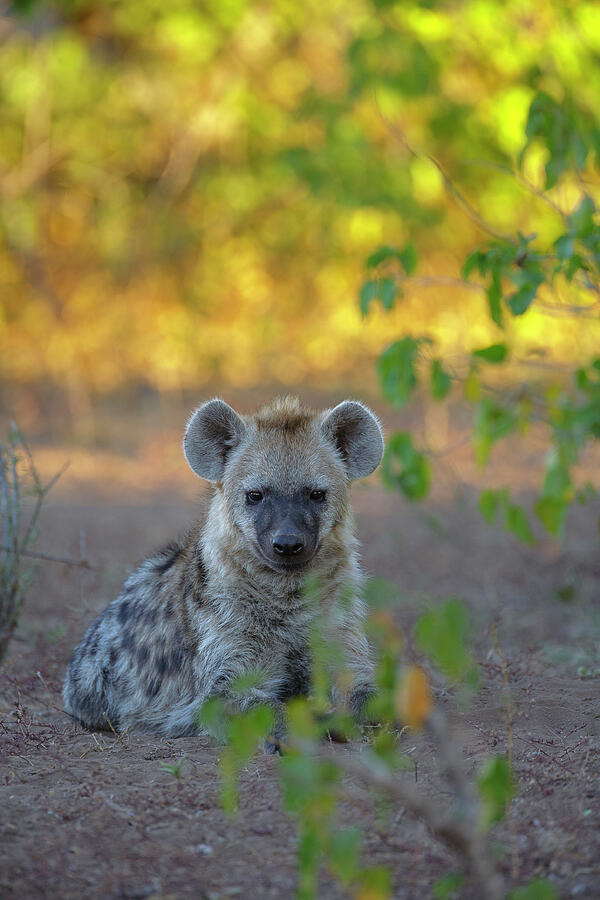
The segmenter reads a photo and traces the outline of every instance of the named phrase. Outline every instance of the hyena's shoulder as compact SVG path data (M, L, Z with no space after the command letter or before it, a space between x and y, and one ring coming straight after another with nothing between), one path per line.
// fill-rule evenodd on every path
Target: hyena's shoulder
M196 639L192 625L193 614L203 606L206 581L206 573L199 548L200 526L196 526L182 538L167 544L147 557L127 579L118 597L107 607L105 614L108 619L112 619L121 636L121 645L124 651L138 650L153 643L159 644L163 640L171 640L175 631L178 643L182 642L190 651Z
M86 724L95 727L106 727L107 715L113 728L119 727L127 705L153 702L165 682L175 677L185 680L198 640L197 618L204 601L206 575L198 547L200 528L199 524L180 540L172 542L147 557L126 580L120 593L90 625L69 663L64 690L65 708Z

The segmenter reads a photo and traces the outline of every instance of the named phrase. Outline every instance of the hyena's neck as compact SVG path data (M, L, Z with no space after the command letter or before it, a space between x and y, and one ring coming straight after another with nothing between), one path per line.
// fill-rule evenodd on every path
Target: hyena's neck
M258 554L249 548L245 537L227 516L222 496L218 492L213 498L204 524L198 535L198 550L201 554L206 575L205 596L208 602L232 604L240 603L247 608L255 605L263 611L270 609L275 617L301 609L306 604L305 585L308 576L314 580L320 594L333 602L338 595L359 591L362 579L358 558L358 546L354 534L352 518L349 511L327 537L312 562L297 573L278 573L261 560Z

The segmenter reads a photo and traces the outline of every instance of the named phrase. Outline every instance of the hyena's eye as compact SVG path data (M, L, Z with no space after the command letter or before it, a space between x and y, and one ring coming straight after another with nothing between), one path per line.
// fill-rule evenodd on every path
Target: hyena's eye
M258 490L251 490L246 493L246 497L247 501L251 504L255 504L260 502L263 498L263 493Z
M325 500L326 492L323 490L312 490L310 494L310 499L315 502L322 502Z

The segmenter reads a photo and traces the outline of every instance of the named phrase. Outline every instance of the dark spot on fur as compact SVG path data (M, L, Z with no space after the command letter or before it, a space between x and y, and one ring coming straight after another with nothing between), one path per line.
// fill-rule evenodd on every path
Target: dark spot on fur
M118 620L121 625L125 624L129 616L130 602L126 598L120 605L118 611Z
M151 678L147 683L145 688L145 692L148 699L153 699L158 693L160 689L161 683L161 678Z
M185 657L185 652L183 646L183 642L181 641L174 641L174 645L171 651L171 657L169 667L172 673L181 671Z
M131 653L135 650L135 632L132 630L126 630L123 635L121 642L121 646L124 651Z
M111 668L115 666L117 659L117 655L118 655L116 650L113 646L110 651L109 656L109 664Z
M164 614L166 618L172 618L175 614L175 610L173 600L169 599L164 607Z
M145 622L147 626L151 627L155 625L157 620L158 612L157 608L155 606L151 606L145 609Z
M139 669L143 668L147 661L149 656L149 651L147 646L141 645L137 651L137 664Z
M160 654L156 660L156 672L161 679L166 674L168 674L168 662L166 657L164 654Z

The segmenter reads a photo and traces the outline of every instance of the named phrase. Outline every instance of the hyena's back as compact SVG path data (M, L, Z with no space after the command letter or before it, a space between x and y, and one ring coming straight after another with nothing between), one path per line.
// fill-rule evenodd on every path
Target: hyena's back
M197 709L203 698L198 695L192 662L196 640L193 616L199 608L204 574L198 556L194 556L191 566L186 544L195 543L192 535L187 541L171 544L145 561L126 582L121 593L90 626L69 662L63 692L65 710L89 728L143 731L166 734L192 733L195 729L193 710Z

